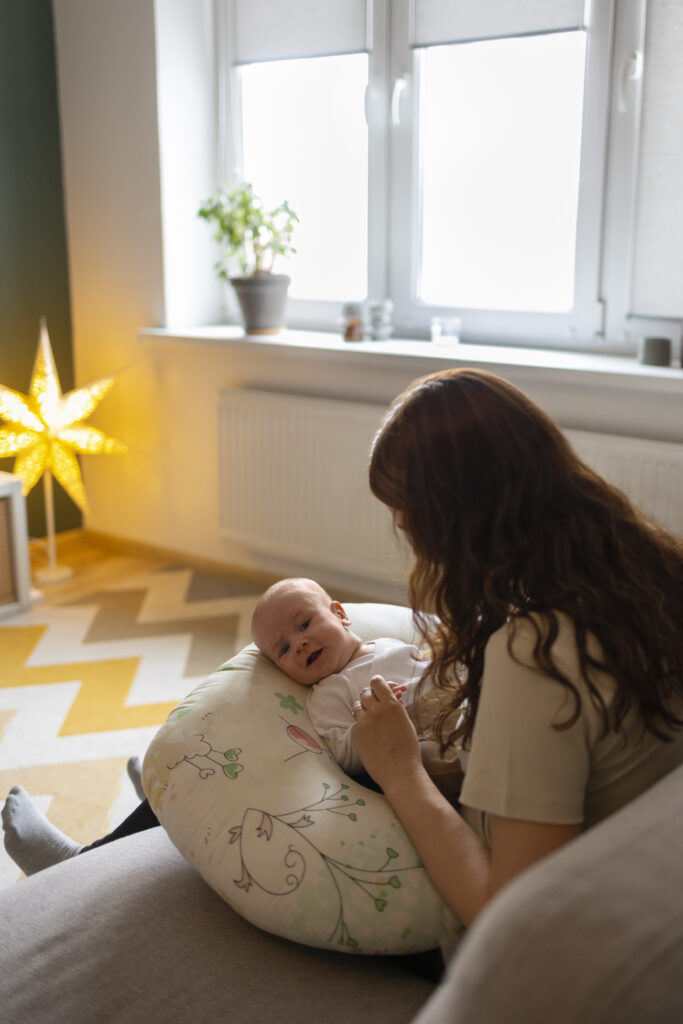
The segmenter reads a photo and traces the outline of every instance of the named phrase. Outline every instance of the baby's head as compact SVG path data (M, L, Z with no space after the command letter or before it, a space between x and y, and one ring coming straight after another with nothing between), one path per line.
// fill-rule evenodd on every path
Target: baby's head
M311 579L293 578L282 580L270 587L259 600L252 618L252 637L259 649L290 677L302 685L312 685L327 675L341 671L360 651L363 643L350 629L351 624L341 604L333 600L320 585Z

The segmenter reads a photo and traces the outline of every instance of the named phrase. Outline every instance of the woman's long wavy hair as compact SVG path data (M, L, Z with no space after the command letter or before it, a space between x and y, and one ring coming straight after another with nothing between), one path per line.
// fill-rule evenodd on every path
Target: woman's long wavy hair
M416 556L409 583L410 601L433 656L429 676L435 684L453 691L451 709L460 708L459 723L446 707L434 726L444 748L460 736L468 744L476 717L485 650L489 637L507 621L527 617L537 633L533 656L538 667L572 691L574 708L561 728L569 728L579 716L582 701L577 687L559 668L552 654L559 628L558 613L565 613L573 623L580 668L591 700L601 713L604 730L619 730L627 712L635 704L647 729L664 740L683 722L683 543L635 509L622 492L605 481L578 458L556 424L516 388L490 373L458 368L419 379L394 401L375 439L371 453L369 475L372 492L393 511L396 525L404 530ZM608 708L594 680L595 672L610 673L618 689ZM598 660L588 642L591 633L600 642L602 655ZM425 613L436 613L441 623L435 630Z

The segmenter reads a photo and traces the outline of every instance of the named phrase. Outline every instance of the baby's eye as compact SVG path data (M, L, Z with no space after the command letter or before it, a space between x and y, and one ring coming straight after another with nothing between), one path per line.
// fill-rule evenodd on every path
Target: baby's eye
M284 657L287 654L289 650L289 644L283 644L282 648L280 650L280 657Z
M310 618L303 621L301 625L302 630L306 630L310 624Z

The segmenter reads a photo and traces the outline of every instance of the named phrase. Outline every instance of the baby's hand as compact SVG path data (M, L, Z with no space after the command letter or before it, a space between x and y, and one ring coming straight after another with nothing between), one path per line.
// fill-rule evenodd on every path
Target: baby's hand
M407 689L407 684L401 684L391 681L387 681L387 684L398 701L402 701L403 696Z
M376 680L380 680L388 686L398 701L402 701L402 697L407 689L407 684L392 682L394 681L387 681L381 674L375 674L371 680L371 685Z

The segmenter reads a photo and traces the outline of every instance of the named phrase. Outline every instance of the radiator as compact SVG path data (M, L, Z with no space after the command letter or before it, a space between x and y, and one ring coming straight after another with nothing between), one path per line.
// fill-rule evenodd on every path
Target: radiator
M393 533L389 512L371 495L367 481L367 465L370 443L385 411L384 406L242 389L221 391L219 403L220 507L221 531L226 540L239 543L261 555L271 555L299 566L291 571L322 568L369 580L396 580L406 563L407 551L401 549ZM683 534L683 445L572 431L566 433L578 454L602 475L625 491L638 506L674 531Z
M586 463L629 496L635 505L673 532L683 537L683 444L655 441L577 431L566 431L567 436L575 450Z
M385 411L384 406L238 389L221 392L219 404L219 440L221 511L221 533L227 540L238 542L254 551L301 563L368 579L396 579L404 562L392 530L390 512L371 495L366 477L370 443Z

